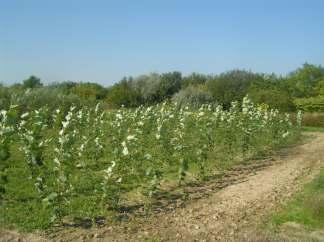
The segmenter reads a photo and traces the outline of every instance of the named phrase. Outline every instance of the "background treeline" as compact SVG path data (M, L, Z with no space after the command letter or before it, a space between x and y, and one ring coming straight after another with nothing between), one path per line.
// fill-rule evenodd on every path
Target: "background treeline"
M100 100L107 108L134 107L141 105L151 105L168 100L176 102L181 105L189 104L194 105L211 102L215 102L223 105L225 109L235 100L242 100L246 94L256 103L263 103L283 111L294 111L298 109L308 112L324 112L324 67L305 63L304 65L285 76L280 76L273 74L256 73L244 70L233 70L216 75L209 75L194 73L184 77L180 72L159 73L153 73L136 77L128 77L109 87L104 87L96 83L64 82L44 85L39 78L32 76L20 83L9 86L0 85L0 108L5 108L12 104L16 104L26 109L31 108L36 108L46 105L53 109L59 105L67 107L73 103L77 105L90 105Z

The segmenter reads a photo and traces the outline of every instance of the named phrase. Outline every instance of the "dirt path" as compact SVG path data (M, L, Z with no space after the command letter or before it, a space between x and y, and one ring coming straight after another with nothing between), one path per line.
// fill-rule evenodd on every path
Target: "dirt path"
M233 240L238 235L243 236L248 229L255 226L260 223L265 216L299 189L301 185L313 178L324 164L324 133L307 133L306 142L276 156L272 165L249 175L249 177L238 183L229 186L217 192L213 192L210 196L189 202L182 208L177 208L171 211L163 212L145 219L141 218L137 218L132 221L125 223L118 226L87 230L67 230L51 236L52 240L71 241L214 241L216 240L227 241ZM40 239L38 236L32 239Z

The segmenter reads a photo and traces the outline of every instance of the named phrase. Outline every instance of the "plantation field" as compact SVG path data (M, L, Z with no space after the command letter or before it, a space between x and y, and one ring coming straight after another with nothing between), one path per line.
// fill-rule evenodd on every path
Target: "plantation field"
M148 213L151 206L162 193L167 193L170 188L179 190L185 200L187 195L184 188L188 183L210 180L235 165L244 163L253 158L261 156L276 148L293 142L300 134L301 114L296 115L297 121L293 124L289 115L280 113L276 110L253 104L248 98L244 98L242 106L234 102L229 110L225 111L220 106L204 105L198 108L167 103L146 107L141 106L135 109L103 110L99 104L92 108L77 108L72 106L66 111L59 109L52 113L45 107L40 109L23 112L16 106L12 105L9 110L2 110L0 116L0 159L1 179L0 183L1 213L0 223L2 227L30 230L37 229L46 229L64 224L68 220L87 220L90 226L108 219L117 218L122 210L138 206Z
M324 241L324 0L294 1L114 1L0 1L0 23L4 23L0 40L0 242L180 242L215 241L238 242L305 242Z

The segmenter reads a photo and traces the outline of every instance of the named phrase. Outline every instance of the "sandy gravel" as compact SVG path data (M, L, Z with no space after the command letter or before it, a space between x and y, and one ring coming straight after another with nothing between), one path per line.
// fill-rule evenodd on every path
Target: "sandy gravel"
M51 235L46 239L60 241L218 241L235 241L237 237L248 239L248 232L251 227L255 227L270 213L300 188L302 184L309 181L319 172L319 168L324 165L324 133L307 133L304 144L283 151L274 157L272 165L251 173L243 179L218 191L213 192L208 196L187 203L182 207L167 211L145 218L137 218L129 222L124 222L117 226L86 230L79 229L67 230ZM5 241L34 241L41 241L42 236L21 234L6 231L1 234L0 240Z

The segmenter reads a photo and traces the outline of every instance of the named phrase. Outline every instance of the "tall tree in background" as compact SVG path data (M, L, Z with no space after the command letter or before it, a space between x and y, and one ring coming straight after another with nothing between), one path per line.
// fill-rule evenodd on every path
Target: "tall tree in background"
M291 91L294 97L309 97L315 95L314 89L316 85L319 81L321 79L324 77L324 69L323 67L305 63L304 65L293 72L289 75L287 80Z
M233 70L216 76L208 81L207 86L211 94L218 103L223 104L224 108L229 108L232 101L242 100L245 95L246 95L251 82L263 79L262 75L257 74L243 70Z
M77 84L71 88L72 93L73 93L84 99L101 100L105 98L107 92L105 88L100 85L96 83L79 83Z
M159 93L159 89L161 80L161 76L157 73L152 73L148 75L142 75L138 77L136 77L132 83L132 87L136 93L140 96L141 104L154 104L158 102L159 102L160 98Z
M140 96L133 87L133 78L128 78L124 77L119 83L117 83L108 89L107 97L107 101L111 106L115 107L119 107L123 106L128 107L134 107L139 105L140 103Z
M43 86L43 84L41 82L40 78L37 77L32 75L33 76L31 76L27 79L23 81L23 87L26 88L38 88Z
M182 75L180 72L175 72L177 71L173 72L165 73L161 75L161 79L159 87L159 93L160 99L159 101L170 98L177 92L181 89Z
M316 95L323 96L324 96L324 77L323 77L320 79L319 80L316 86L315 87L315 91Z
M195 73L190 74L189 76L183 77L181 85L181 89L184 89L189 86L205 85L205 84L209 78L210 79L212 77L203 74L197 73L193 72Z

